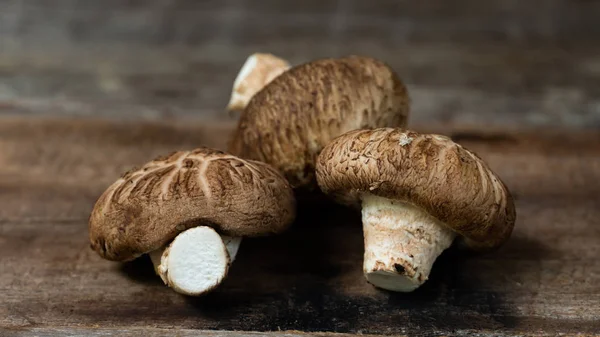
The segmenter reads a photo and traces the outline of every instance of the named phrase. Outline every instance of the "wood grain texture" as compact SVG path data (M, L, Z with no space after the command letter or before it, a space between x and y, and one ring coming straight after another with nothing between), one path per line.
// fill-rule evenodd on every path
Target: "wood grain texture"
M0 206L0 335L16 336L103 335L111 331L150 336L165 335L165 329L186 329L180 335L193 334L192 330L288 331L432 335L452 334L513 335L549 335L558 332L600 334L600 231L597 225L600 212L600 133L555 131L487 132L447 128L441 131L480 155L503 180L515 195L518 218L512 238L495 254L465 257L455 250L446 251L437 261L429 281L413 294L398 294L379 291L368 285L362 275L362 238L359 214L338 206L323 204L301 209L299 218L290 231L278 237L244 240L228 278L216 292L202 298L186 298L163 286L146 257L124 265L102 260L88 247L87 219L95 200L124 170L166 152L204 145L222 148L233 125L208 125L202 122L181 124L117 123L94 120L40 120L0 117Z
M528 126L535 125L600 128L600 47L599 2L587 0L543 0L532 2L504 0L477 1L471 0L414 2L390 0L369 1L351 0L307 0L292 4L271 0L193 1L189 0L111 1L82 0L78 1L0 0L0 113L78 115L99 115L120 118L160 119L185 116L222 117L236 75L248 55L255 52L271 52L296 64L323 57L333 57L351 54L366 54L386 61L396 70L407 85L415 106L409 123L429 124Z
M4 331L3 337L38 337L42 336L47 337L103 337L108 336L131 337L153 337L166 336L186 337L191 336L195 337L199 336L214 337L337 337L373 337L377 335L362 334L326 333L310 333L295 331L259 332L227 331L215 331L184 329L134 328L102 328L98 327L94 328L64 328L18 328ZM454 336L481 336L483 335L473 331L463 330L453 331ZM554 334L539 332L528 333L528 336L536 337L551 336ZM514 333L508 333L501 335L505 337L516 336L515 337L523 335ZM593 336L591 335L579 334L580 337ZM398 337L404 337L407 335L394 335Z
M4 337L37 337L41 336L80 337L112 336L129 337L152 337L167 336L186 337L190 336L223 337L268 337L272 336L281 337L348 337L348 334L334 333L308 333L297 331L259 332L223 331L202 331L190 329L169 329L147 328L131 328L127 329L119 328L103 328L97 327L95 328L47 328L43 329L39 328L18 328L5 331ZM371 337L374 335L360 335L366 337Z

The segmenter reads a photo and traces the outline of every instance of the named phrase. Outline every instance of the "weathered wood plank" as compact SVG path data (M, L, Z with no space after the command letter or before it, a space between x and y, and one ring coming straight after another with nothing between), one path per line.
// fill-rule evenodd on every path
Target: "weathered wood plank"
M140 337L151 337L168 336L185 337L189 336L224 337L259 337L257 336L274 337L348 337L348 334L326 333L307 333L296 331L266 332L246 332L224 331L201 331L189 329L166 329L148 328L138 329L134 328L128 329L110 329L97 327L95 328L43 328L13 329L4 331L3 337L37 337L41 336L48 337L94 337L99 336ZM360 335L366 337L371 335Z
M179 337L196 336L217 337L327 337L372 337L377 335L359 334L329 333L309 333L297 331L255 332L229 331L216 331L185 329L166 329L148 328L138 329L134 328L126 329L86 328L77 327L79 328L32 328L4 330L4 337L84 337L103 337L108 336L131 337L170 337L174 336ZM488 335L494 332L488 331L478 331L458 330L453 332L453 336L464 337L472 336L477 337ZM527 335L533 337L554 336L555 334L540 332L534 332ZM506 337L517 336L522 336L522 334L516 333L494 333L494 335ZM579 337L592 336L588 335L578 334ZM394 336L401 337L406 335L396 335Z
M289 4L274 0L239 0L226 2L214 1L166 0L134 1L105 1L101 3L91 0L76 1L58 0L51 3L41 0L18 1L2 0L7 19L0 32L26 41L49 42L51 37L59 44L106 40L127 42L135 41L158 44L178 43L199 44L209 41L236 44L250 43L260 39L284 40L288 38L311 37L335 41L369 37L375 37L379 40L401 43L407 40L422 41L519 41L594 42L600 35L600 29L596 24L600 5L595 1L543 0L532 2L497 0L482 2L473 0L433 1L417 3L382 0L367 2L356 0L309 0Z
M260 336L269 337L349 337L351 336L372 337L376 335L358 334L328 333L310 333L295 331L259 332L215 331L184 329L168 329L146 328L138 329L134 328L124 329L118 328L110 329L97 327L91 328L80 327L74 328L53 328L23 328L4 330L4 337L38 337L42 336L47 337L100 337L108 336L131 337L170 337L174 336L179 337L197 336L216 337L256 337ZM480 331L459 330L453 331L453 335L461 337L474 336L478 337L494 333L491 331ZM541 337L546 336L553 336L556 334L540 332L539 331L526 334L529 336ZM515 336L523 336L519 333L496 333L493 335L506 337ZM405 335L394 335L400 337ZM579 334L582 337L587 336Z
M4 88L0 97L0 114L102 116L123 119L141 119L160 120L185 117L225 118L224 108L228 101L233 81L246 56L257 51L273 52L297 64L321 57L339 56L354 53L364 53L384 60L397 70L407 85L413 102L410 122L417 125L456 125L525 127L538 126L597 128L600 124L600 65L596 57L600 50L593 44L580 47L545 46L524 48L519 45L461 44L373 45L367 39L350 41L331 51L327 41L311 41L312 48L304 48L305 43L291 41L287 44L258 44L237 46L224 51L220 45L197 46L156 46L109 43L88 47L67 46L58 49L46 48L36 44L13 51L0 52L0 88Z
M389 62L407 83L414 103L412 122L422 125L439 124L505 125L513 127L538 125L588 128L600 126L600 64L598 60L600 31L597 19L600 14L600 3L596 1L547 0L534 2L497 0L482 2L467 0L417 3L388 0L373 2L356 1L310 0L292 4L275 1L193 1L189 0L115 1L20 1L2 0L0 15L0 113L82 115L156 119L183 116L219 117L228 100L233 81L245 58L252 52L274 52L296 64L317 58L354 54L367 54Z
M365 282L361 272L362 238L358 213L336 206L323 204L304 209L292 230L282 236L244 241L227 281L216 292L201 298L185 298L163 286L146 258L122 265L102 260L90 250L87 240L87 218L96 197L124 170L170 150L191 148L203 144L222 147L230 126L215 126L189 122L185 124L117 123L88 120L34 120L22 118L0 118L0 251L2 271L0 275L0 327L29 336L39 332L98 325L110 329L170 328L263 331L291 330L359 333L432 335L479 332L493 334L575 332L600 333L600 265L595 261L600 252L600 231L596 223L600 215L600 135L595 133L555 131L499 132L448 129L442 130L482 156L515 193L519 217L513 238L497 253L470 257L452 249L437 261L429 282L413 294L395 294L376 290Z

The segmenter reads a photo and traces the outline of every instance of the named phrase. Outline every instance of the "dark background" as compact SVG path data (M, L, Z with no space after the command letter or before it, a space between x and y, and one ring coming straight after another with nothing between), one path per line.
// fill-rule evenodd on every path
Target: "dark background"
M182 117L222 118L234 78L247 56L254 52L272 52L296 64L320 57L361 54L378 57L392 65L408 85L413 101L411 123L515 127L539 126L597 128L600 123L600 1L584 0L520 1L516 0L396 1L343 1L321 0L291 1L268 0L264 1L235 0L221 1L163 0L134 1L108 0L1 0L0 5L0 113L45 114L155 119Z

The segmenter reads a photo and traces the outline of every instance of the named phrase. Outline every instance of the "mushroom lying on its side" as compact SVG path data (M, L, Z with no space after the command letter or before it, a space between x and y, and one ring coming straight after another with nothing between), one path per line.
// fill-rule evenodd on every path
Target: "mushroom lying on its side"
M189 152L176 152L164 157L155 159L139 169L129 171L107 189L96 203L90 217L89 228L91 247L103 258L115 261L129 261L149 252L155 265L155 269L165 283L180 293L191 295L202 294L218 286L227 274L229 266L235 257L241 238L279 233L288 228L295 216L295 200L289 183L274 169L267 164L241 159L223 152L205 148L199 148Z
M362 207L362 216L365 250L363 267L367 280L375 286L389 290L407 292L417 288L427 280L434 261L443 251L451 245L457 234L463 237L467 247L479 250L492 250L503 244L511 235L516 217L514 204L510 193L497 175L476 155L444 136L422 134L390 128L351 131L337 138L324 148L318 159L316 170L317 180L322 191L342 203Z
M335 137L345 132L356 129L390 126L401 127L406 124L409 112L409 100L406 88L393 70L383 62L367 57L352 56L343 58L319 60L293 67L278 76L252 98L243 112L228 149L231 153L240 157L262 161L272 165L283 173L294 188L304 187L309 190L317 187L314 177L314 165L319 152Z
M227 106L227 110L232 111L239 111L243 110L254 95L279 75L290 68L290 64L286 61L274 55L266 53L254 53L248 57L234 81L230 100Z

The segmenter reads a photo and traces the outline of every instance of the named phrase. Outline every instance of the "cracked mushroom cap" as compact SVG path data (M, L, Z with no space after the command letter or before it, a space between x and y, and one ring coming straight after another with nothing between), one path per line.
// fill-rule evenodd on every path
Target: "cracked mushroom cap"
M293 67L274 79L252 98L243 112L234 135L229 144L229 152L242 157L261 161L272 165L283 173L293 187L316 187L314 176L315 161L321 149L334 138L350 130L389 126L394 127L402 127L406 124L409 112L409 99L406 88L393 70L383 62L368 57L351 56L343 58L318 60Z
M446 137L390 128L372 130L358 130L349 132L337 138L324 148L318 159L316 170L318 184L323 192L332 196L342 203L356 205L365 193L409 203L421 208L444 223L448 227L465 238L464 243L472 249L485 250L497 248L507 240L512 232L516 216L512 196L501 180L478 156Z
M221 234L232 236L259 236L283 232L295 218L295 202L292 190L288 183L275 169L263 163L241 159L223 152L205 148L199 148L189 152L175 152L165 157L160 157L148 163L141 168L127 172L104 192L96 203L89 219L89 230L91 246L100 255L109 260L126 261L162 247L186 229L198 226L210 226Z

